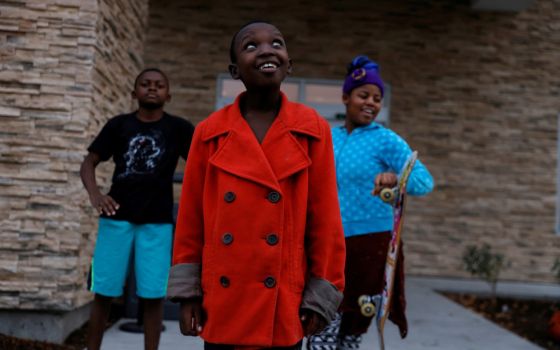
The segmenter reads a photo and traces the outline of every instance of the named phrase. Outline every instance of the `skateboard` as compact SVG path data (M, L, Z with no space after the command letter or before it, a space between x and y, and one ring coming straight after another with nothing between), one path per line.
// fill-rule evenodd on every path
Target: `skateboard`
M407 160L398 175L397 187L391 188L384 188L379 195L382 200L387 203L393 205L394 223L389 244L384 273L384 286L381 294L373 295L363 295L358 298L358 302L362 315L375 318L379 342L381 350L384 350L384 341L383 332L385 323L389 315L389 308L392 298L396 266L403 223L406 194L406 186L413 167L417 158L417 153L415 150Z

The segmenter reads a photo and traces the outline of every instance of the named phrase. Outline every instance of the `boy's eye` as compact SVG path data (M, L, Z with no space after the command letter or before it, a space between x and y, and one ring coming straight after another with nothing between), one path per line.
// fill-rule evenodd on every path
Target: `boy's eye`
M252 50L256 48L256 45L253 43L247 43L244 47L245 50Z
M280 48L284 45L283 44L281 41L277 40L276 40L272 43L272 47L276 48Z

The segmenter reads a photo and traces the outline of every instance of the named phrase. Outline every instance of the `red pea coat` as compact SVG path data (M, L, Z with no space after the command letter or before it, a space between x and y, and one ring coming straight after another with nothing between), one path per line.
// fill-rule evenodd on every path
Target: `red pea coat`
M176 299L201 295L207 318L201 336L208 342L215 343L269 347L293 345L304 337L299 316L300 307L307 307L317 311L325 307L329 318L336 311L344 284L345 247L337 196L333 151L329 126L314 110L300 104L289 102L283 94L281 110L260 144L239 110L239 96L234 103L216 112L197 126L186 166L175 235L172 270L170 276L169 295Z

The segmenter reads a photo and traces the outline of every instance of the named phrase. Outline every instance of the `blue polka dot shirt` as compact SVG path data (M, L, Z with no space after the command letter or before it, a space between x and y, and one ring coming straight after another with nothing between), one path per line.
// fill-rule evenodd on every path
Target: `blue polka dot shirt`
M332 129L338 191L342 219L344 231L346 237L363 234L383 232L392 230L393 224L393 214L392 207L371 194L374 187L374 180L379 173L388 172L398 173L412 152L411 148L401 137L391 130L374 122L367 126L356 128L349 134L344 126L336 127ZM432 191L434 184L433 178L421 161L417 160L409 179L407 186L407 194L414 195L424 195Z

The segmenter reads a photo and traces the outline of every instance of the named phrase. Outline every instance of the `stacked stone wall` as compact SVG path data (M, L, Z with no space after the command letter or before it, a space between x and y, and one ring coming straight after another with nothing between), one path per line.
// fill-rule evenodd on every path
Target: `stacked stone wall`
M142 65L142 45L147 16L147 2L128 0L111 1L75 0L11 0L0 3L0 309L71 310L82 305L92 298L86 291L87 270L95 238L95 220L79 178L79 167L91 138L109 115L130 107L127 103L132 79ZM115 79L115 84L108 84L104 77Z

